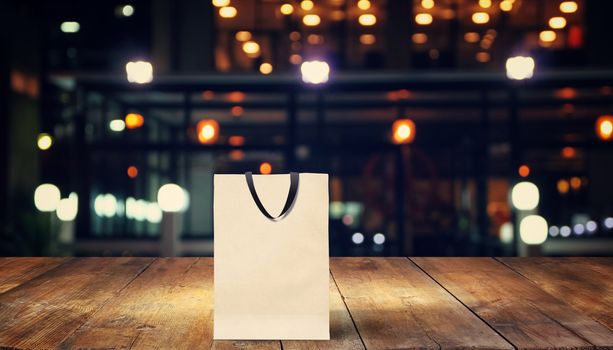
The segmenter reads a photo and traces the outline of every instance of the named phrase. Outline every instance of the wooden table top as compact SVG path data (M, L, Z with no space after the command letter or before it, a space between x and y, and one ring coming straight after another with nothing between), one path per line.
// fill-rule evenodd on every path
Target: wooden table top
M331 341L212 341L213 315L213 258L0 258L0 348L202 349L462 349L469 348L492 349L574 349L613 348L613 258L332 258L330 266Z

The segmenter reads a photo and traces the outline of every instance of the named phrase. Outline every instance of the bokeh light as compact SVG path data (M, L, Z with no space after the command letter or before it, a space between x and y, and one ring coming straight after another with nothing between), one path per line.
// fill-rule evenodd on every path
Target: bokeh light
M137 113L128 113L125 118L125 126L129 129L136 129L142 127L144 124L144 118L141 114Z
M38 135L37 140L37 145L40 150L48 150L53 144L53 140L52 136L46 133L42 133Z
M542 244L547 239L548 235L548 225L546 220L542 216L536 215L529 215L522 219L520 223L520 236L522 240L525 244L531 245L535 245Z
M60 191L58 187L54 185L49 183L39 185L35 190L34 195L34 202L35 206L39 211L44 212L50 212L55 211L60 201L61 197Z
M262 162L259 167L259 170L261 174L263 174L268 175L266 174L271 174L272 170L272 165L268 162Z
M160 187L157 194L157 203L159 207L162 211L169 212L182 212L186 210L189 206L189 195L187 191L180 186L171 182Z
M407 144L413 142L416 132L416 128L415 124L412 120L408 119L397 119L392 125L392 139L393 143L398 144Z
M151 63L144 61L134 61L132 62L128 62L125 67L128 82L140 84L144 84L149 83L153 80L153 67Z
M596 129L596 134L601 140L605 141L609 141L613 139L613 115L603 115L598 118L595 125Z
M512 188L511 197L513 206L517 209L522 210L530 210L534 209L538 206L540 197L539 190L535 184L530 182L525 181L517 184Z
M219 125L217 121L212 119L203 119L198 122L196 128L198 141L202 144L210 144L214 143L218 140L219 134Z

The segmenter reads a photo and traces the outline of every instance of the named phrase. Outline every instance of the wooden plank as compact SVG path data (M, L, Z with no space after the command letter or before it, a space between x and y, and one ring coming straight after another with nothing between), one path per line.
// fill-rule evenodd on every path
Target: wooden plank
M209 348L212 341L213 264L212 259L184 258L165 258L155 260L147 269L115 298L101 309L61 344L65 348L98 348L141 349L163 348L184 349Z
M512 346L406 258L333 258L331 262L331 271L367 349L428 349L451 348L458 349L469 348L512 349Z
M505 264L514 270L535 283L550 294L571 305L577 310L593 318L613 330L613 258L533 258L529 259L515 258L498 258Z
M353 349L357 350L364 349L362 342L336 284L336 283L331 275L329 284L330 284L330 341L283 341L283 349L290 350L336 350Z
M66 261L68 258L54 258L32 257L12 257L10 258L0 258L0 294L16 287L56 267Z
M83 258L81 259L72 259L57 267L27 282L0 295L0 347L29 348L53 348L58 346L62 340L71 334L103 305L129 283L151 263L151 258Z
M577 312L568 305L548 294L533 283L492 258L410 258L419 266L463 303L471 309L519 349L538 348L569 348L586 349L593 348L592 344L602 347L613 346L613 339L609 330L604 326Z
M281 349L281 345L280 341L265 341L261 340L249 341L235 340L237 341L229 340L219 340L213 342L211 349L218 350L276 350Z

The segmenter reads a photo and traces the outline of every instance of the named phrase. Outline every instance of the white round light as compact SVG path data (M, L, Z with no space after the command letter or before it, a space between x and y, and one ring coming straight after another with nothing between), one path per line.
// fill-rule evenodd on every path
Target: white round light
M513 187L511 197L513 206L520 210L532 210L538 206L540 197L538 187L534 184L530 182L520 182Z
M570 236L571 232L571 228L568 226L562 226L560 229L560 236L565 237L566 237Z
M603 221L605 227L608 229L609 229L613 228L613 218L611 217L607 217L606 219L605 217L604 223Z
M587 222L585 226L588 233L592 233L596 231L597 229L597 224L595 221L591 220Z
M42 184L37 187L34 193L34 202L36 207L39 211L46 212L50 212L55 211L61 199L60 191L57 186L47 183L46 184Z
M186 210L189 204L189 196L187 192L183 188L176 184L170 183L162 186L158 191L157 197L157 201L159 206L163 211L170 212L181 212Z
M157 203L149 203L147 204L146 217L147 221L148 221L152 223L157 223L161 222L162 218L162 211L160 208Z
M362 233L358 232L357 232L352 235L352 241L354 244L358 244L358 245L364 242L364 236Z
M73 192L69 196L68 198L61 199L58 205L56 210L56 214L59 220L67 222L72 221L76 218L78 211L78 198L77 194Z
M131 5L126 5L124 6L123 6L121 11L123 16L128 17L132 16L134 13L134 7Z
M545 219L538 215L529 215L522 219L520 226L520 236L522 240L525 244L534 245L540 244L544 242L547 238L548 234L548 225Z
M62 32L67 33L75 33L79 32L80 28L80 24L78 22L74 21L64 21L66 22L62 22L60 28Z
M582 235L585 231L585 226L582 224L576 224L573 226L573 230L576 235Z
M384 243L386 239L385 235L382 233L376 233L373 237L373 242L378 245L380 245Z
M510 222L506 222L501 225L499 231L499 237L501 242L506 243L512 243L514 238L513 235L513 224Z
M531 57L518 56L507 59L506 64L506 74L509 79L518 80L522 80L532 78L535 67L535 60Z
M126 64L127 81L132 83L143 84L151 82L153 79L153 68L151 63L144 61L134 61Z
M116 214L118 205L117 200L112 194L100 194L95 197L94 203L94 210L97 216L102 217L112 217Z
M301 67L302 79L305 83L316 84L321 84L327 82L329 78L330 68L326 62L322 61L315 60L313 61L306 61L302 63Z
M125 124L124 120L120 119L114 119L109 122L109 129L115 132L120 132L124 130L126 125Z
M560 233L560 229L556 226L551 226L549 229L549 235L553 237L555 237L559 235Z

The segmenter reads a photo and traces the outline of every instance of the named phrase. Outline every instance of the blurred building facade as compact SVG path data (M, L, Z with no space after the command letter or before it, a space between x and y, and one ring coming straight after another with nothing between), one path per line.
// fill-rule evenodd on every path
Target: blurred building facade
M313 171L330 173L330 246L332 255L503 255L528 254L569 255L610 255L613 251L613 158L609 115L613 113L613 50L606 29L611 4L593 1L299 1L158 1L2 3L2 88L3 134L2 170L3 226L1 255L71 254L212 255L212 178L214 173ZM331 71L326 84L305 84L301 78L301 64L317 59L328 63ZM60 190L61 206L44 213L34 200L36 189L47 182ZM508 57L530 56L536 64L532 79L510 80ZM159 189L166 184L178 184L189 195L170 191L165 198L181 207L178 213L165 212ZM546 221L545 242L527 248L523 243L541 234L540 222L523 219L537 214ZM511 193L516 183L527 182L537 185L536 207L530 189L520 192L514 206Z

